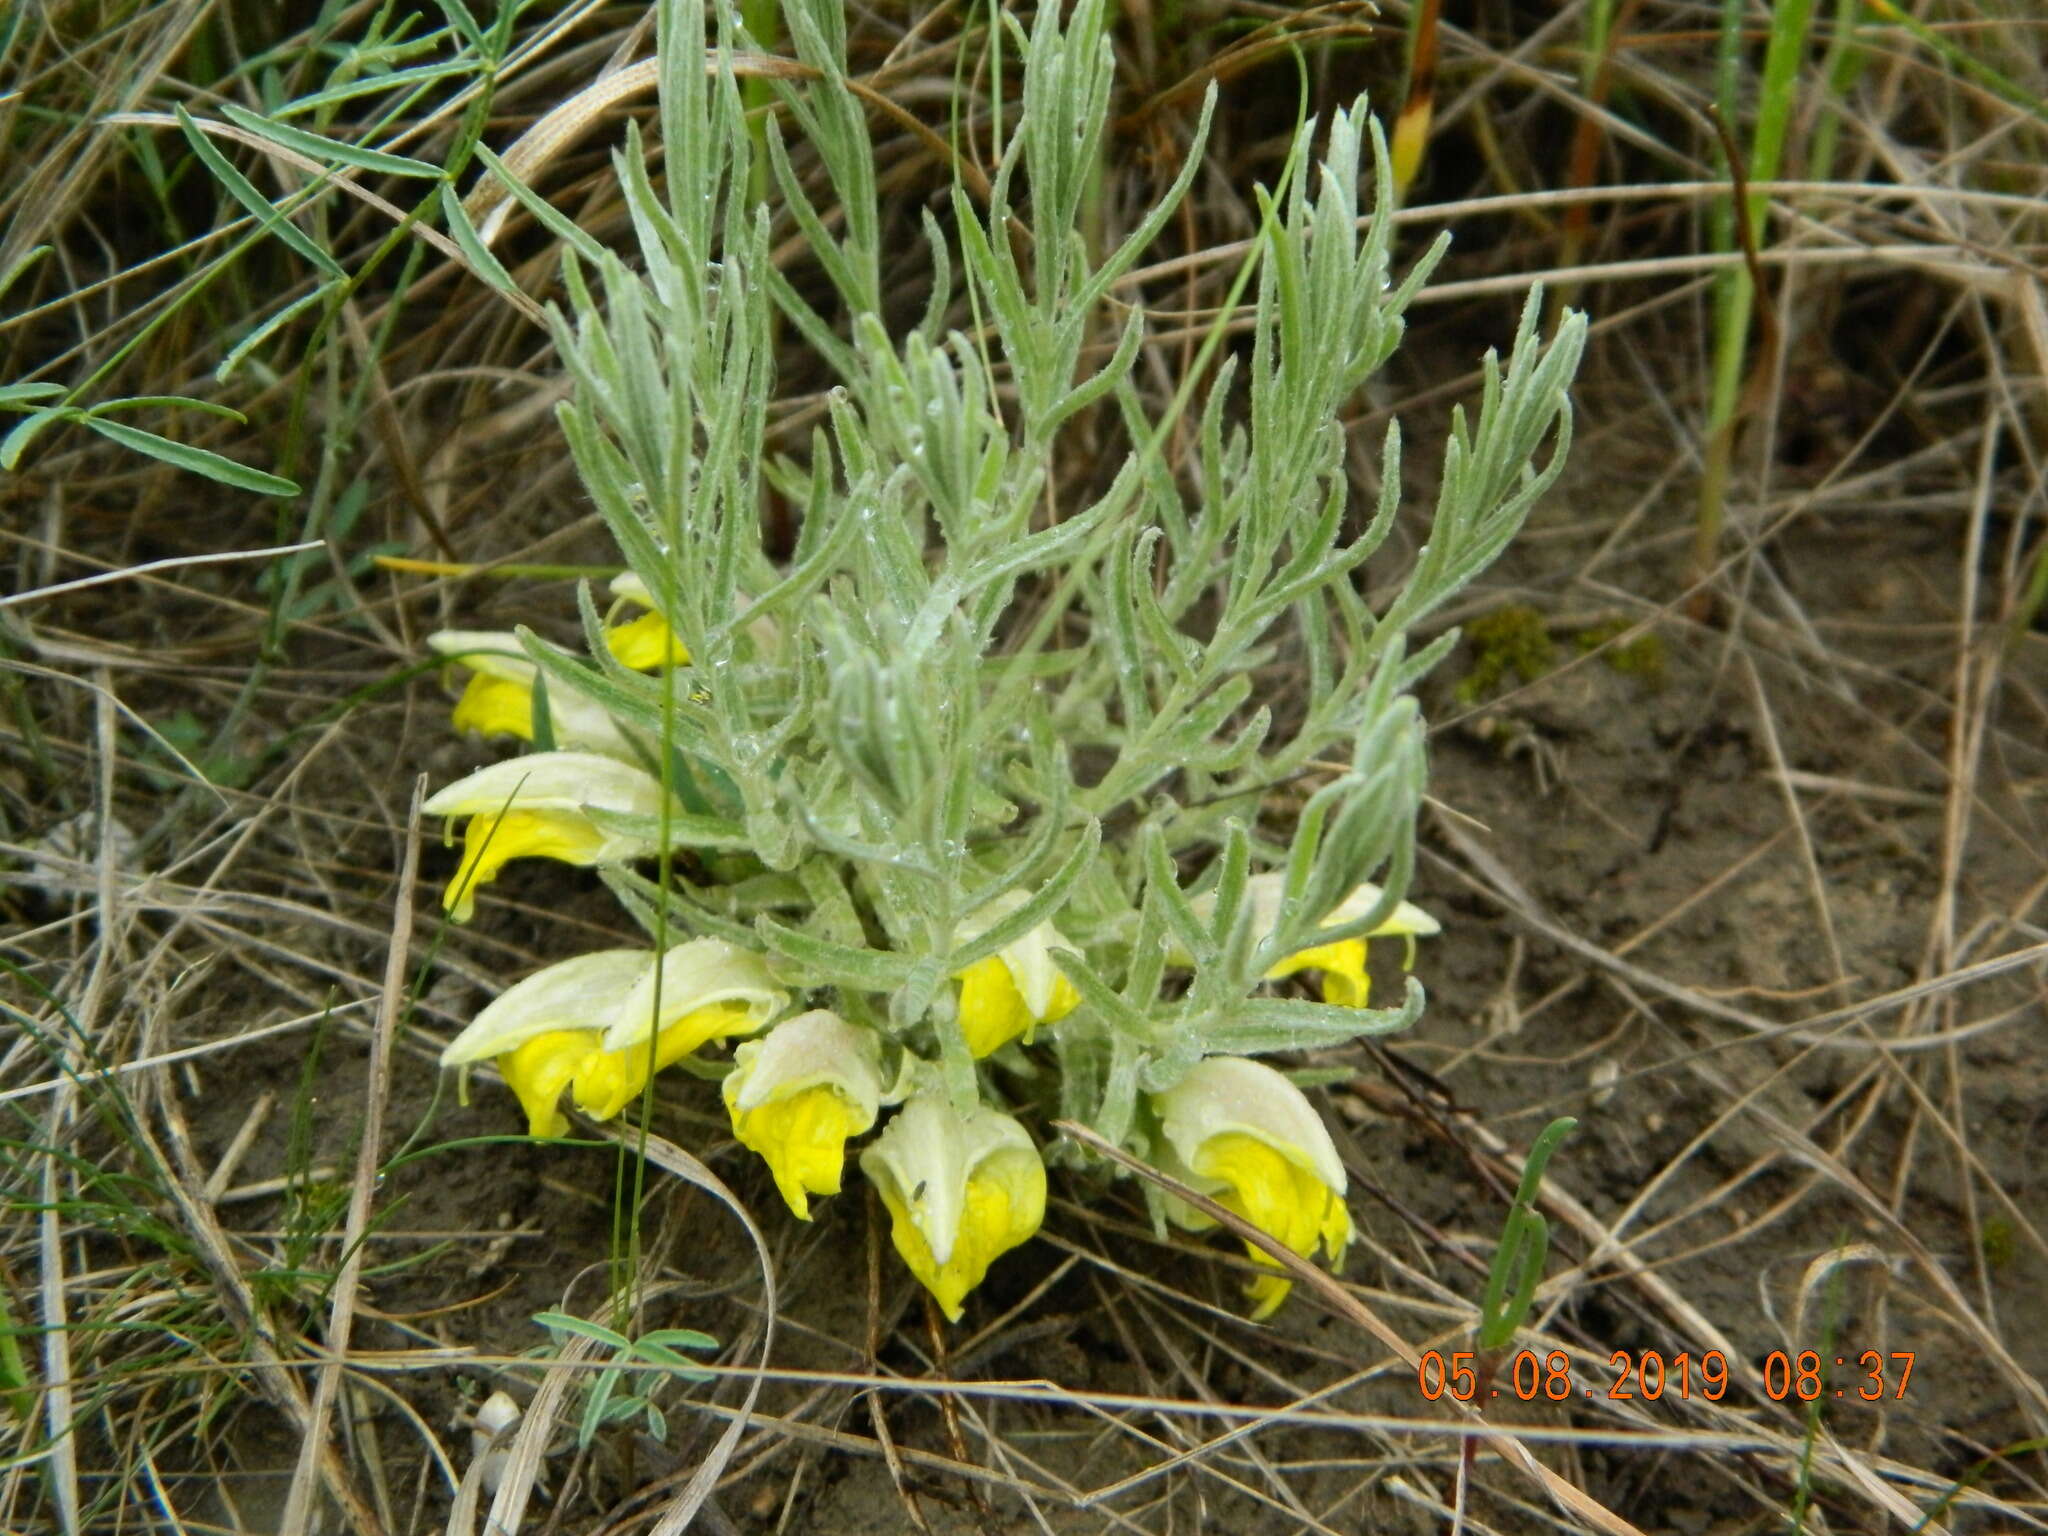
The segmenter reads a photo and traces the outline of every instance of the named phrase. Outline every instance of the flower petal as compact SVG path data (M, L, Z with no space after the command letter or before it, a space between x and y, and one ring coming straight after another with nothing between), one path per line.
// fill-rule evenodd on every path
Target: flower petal
M457 731L489 738L509 736L530 742L533 738L533 692L530 683L515 682L477 672L470 678L452 711L451 722Z
M1243 1057L1211 1056L1197 1063L1173 1088L1152 1097L1166 1138L1183 1164L1198 1169L1199 1148L1214 1136L1235 1132L1248 1134L1271 1145L1341 1196L1348 1186L1345 1171L1326 1127L1301 1090L1275 1069Z
M1365 967L1366 938L1399 935L1408 938L1411 961L1416 937L1440 933L1441 924L1427 912L1404 900L1377 926L1363 936L1305 948L1283 957L1266 972L1266 979L1277 979L1307 969L1321 970L1324 1001L1336 1005L1364 1008L1371 990ZM1246 899L1253 936L1262 939L1276 928L1284 898L1285 874L1270 871L1247 880ZM1318 926L1327 928L1362 919L1378 905L1384 894L1380 886L1367 882L1356 886ZM1212 890L1195 897L1190 904L1196 916L1205 922L1213 921L1217 898ZM1176 944L1169 950L1169 963L1186 966L1192 957Z
M567 1134L569 1123L558 1107L561 1093L597 1050L597 1032L590 1030L557 1030L532 1037L499 1058L500 1072L517 1096L528 1117L529 1134L536 1137L557 1137Z
M501 866L519 857L546 857L581 866L621 862L654 851L644 840L605 832L578 811L517 809L500 815L473 815L466 830L464 856L444 895L444 904L455 922L466 922L472 916L476 889L494 880Z
M1285 874L1276 870L1248 878L1245 895L1255 936L1262 937L1276 928L1284 899ZM1437 918L1404 899L1379 926L1369 931L1368 937L1398 935L1433 936L1442 930ZM1382 900L1383 888L1368 881L1355 887L1318 925L1324 927L1338 926L1366 916ZM1213 920L1217 895L1210 890L1190 899L1194 915L1206 922ZM1178 963L1186 964L1184 952L1176 956Z
M523 856L547 856L580 865L623 862L656 851L647 839L605 831L583 813L584 807L645 816L657 815L662 794L658 781L640 769L595 753L562 751L532 754L492 765L440 790L422 806L426 814L472 817L465 835L465 856L443 900L456 922L467 921L473 910L475 889L491 880L506 861Z
M1080 996L1052 959L1052 949L1069 947L1057 928L1047 922L1038 924L993 955L974 962L957 974L962 983L959 1012L973 1055L983 1057L1039 1023L1055 1023L1077 1008ZM959 926L957 941L971 940L1016 911L1030 899L1024 891L1009 891L989 902Z
M1257 1137L1242 1133L1223 1133L1204 1144L1192 1171L1220 1186L1215 1196L1220 1204L1249 1221L1302 1257L1312 1257L1321 1245L1335 1265L1351 1237L1351 1223L1343 1199L1308 1169ZM1258 1276L1247 1287L1255 1302L1254 1319L1263 1319L1279 1306L1291 1288L1291 1282L1278 1276ZM1249 1242L1246 1249L1255 1262L1277 1268L1274 1258Z
M627 667L640 670L687 664L691 655L658 608L648 584L630 570L612 579L609 587L614 596L648 610L636 618L606 628L605 641L614 658Z
M428 635L428 644L441 655L450 657L474 672L453 711L454 728L488 737L510 736L531 742L534 734L533 697L537 669L512 632L449 630ZM600 703L553 679L547 689L551 731L556 743L565 749L595 752L631 762L633 747L618 724Z
M816 1008L778 1024L763 1037L742 1044L735 1052L736 1069L725 1077L722 1090L728 1105L741 1113L821 1083L833 1086L858 1108L865 1121L861 1129L873 1124L883 1097L878 1065L879 1045L874 1032L851 1025L831 1011Z
M617 1049L598 1049L579 1068L573 1086L576 1105L597 1120L611 1119L640 1097L651 1078L707 1042L759 1027L752 1011L732 1003L715 1003L691 1010L663 1027L650 1045L645 1035Z
M594 752L559 751L530 754L490 765L439 790L423 804L424 814L449 817L502 812L511 804L523 809L579 809L588 807L628 814L659 815L662 794L659 781L640 768Z
M1364 939L1350 939L1297 951L1282 960L1266 972L1267 979L1277 979L1305 969L1321 971L1321 986L1324 1002L1360 1009L1368 1005L1370 993L1370 980L1366 970L1367 947Z
M511 986L490 1002L441 1054L443 1067L462 1065L506 1053L538 1035L563 1029L600 1030L611 1022L653 958L650 950L614 949L585 954L547 966Z
M878 1139L863 1152L860 1163L892 1216L892 1241L902 1259L952 1320L958 1320L965 1295L980 1283L994 1259L1029 1238L1043 1221L1046 1175L1036 1147L1016 1120L983 1107L963 1119L940 1094L923 1093L913 1096Z
M1404 899L1397 904L1393 912L1367 934L1371 937L1397 935L1432 936L1441 932L1441 924L1434 916ZM1384 894L1382 888L1369 881L1356 886L1330 915L1323 919L1321 926L1328 927L1364 918L1378 905Z
M971 1054L978 1059L985 1057L1010 1041L1031 1031L1036 1021L1005 960L1000 955L984 957L960 973L959 1020Z
M669 665L682 665L689 661L691 654L660 613L651 611L622 624L610 626L604 632L605 644L615 659L628 668L643 670Z
M859 1108L835 1084L819 1083L748 1109L731 1109L736 1139L766 1160L780 1193L799 1220L810 1220L809 1195L835 1195L841 1190L846 1141L872 1126L874 1115L862 1116Z
M509 631L477 630L444 630L429 633L425 643L440 656L456 660L476 672L515 681L530 681L535 667L526 656L516 633Z
M1305 1258L1322 1249L1335 1267L1352 1237L1352 1226L1344 1200L1347 1179L1327 1130L1300 1090L1271 1068L1242 1058L1210 1057L1197 1064L1178 1085L1152 1098L1166 1144L1161 1161L1174 1173ZM1249 1285L1256 1319L1268 1316L1287 1296L1291 1283L1282 1277L1261 1275ZM1190 1230L1204 1230L1215 1223L1181 1201L1168 1201L1168 1217ZM1246 1245L1255 1262L1272 1265L1274 1261L1255 1245Z
M615 1014L605 1033L604 1048L616 1052L643 1045L652 1031L667 1032L691 1015L706 1013L696 1040L677 1056L711 1038L756 1032L787 1005L788 993L776 985L762 957L718 938L697 938L667 950L658 969L651 964Z

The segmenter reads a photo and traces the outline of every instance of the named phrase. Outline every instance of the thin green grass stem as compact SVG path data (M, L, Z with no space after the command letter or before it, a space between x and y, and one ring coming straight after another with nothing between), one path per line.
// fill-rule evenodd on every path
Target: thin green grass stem
M1748 338L1756 293L1747 267L1732 267L1717 285L1712 368L1705 457L1699 492L1694 567L1697 573L1711 569L1721 541L1739 403L1748 355ZM1785 0L1772 11L1757 117L1752 134L1748 176L1752 184L1776 180L1798 95L1797 87L1815 0ZM1741 7L1738 0L1724 0L1720 55L1717 61L1717 94L1723 121L1733 127L1739 91ZM1716 206L1713 222L1714 248L1722 253L1734 249L1737 223L1731 201ZM1747 227L1761 244L1766 228L1767 195L1754 192L1747 195Z

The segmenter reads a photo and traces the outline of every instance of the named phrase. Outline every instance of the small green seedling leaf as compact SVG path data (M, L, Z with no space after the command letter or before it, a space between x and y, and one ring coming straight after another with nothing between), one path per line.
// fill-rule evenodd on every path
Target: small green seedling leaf
M1548 1223L1533 1206L1547 1163L1561 1141L1577 1126L1575 1117L1557 1117L1539 1134L1526 1160L1523 1176L1508 1218L1483 1297L1478 1342L1483 1353L1505 1348L1527 1317L1547 1257Z

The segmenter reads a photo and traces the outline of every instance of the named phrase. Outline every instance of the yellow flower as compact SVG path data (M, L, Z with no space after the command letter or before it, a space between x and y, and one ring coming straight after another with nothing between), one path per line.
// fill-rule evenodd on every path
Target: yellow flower
M659 996L655 987L655 954L642 950L604 950L546 967L501 993L446 1047L442 1066L464 1066L492 1057L525 1110L533 1136L561 1136L569 1127L558 1101L566 1088L577 1107L598 1120L610 1119L639 1097L650 1077L710 1040L754 1032L787 1003L760 958L717 939L696 939L670 949L661 959Z
M1050 922L1041 923L994 954L981 958L956 974L961 986L958 1002L961 1027L973 1056L983 1058L1020 1035L1028 1041L1038 1023L1055 1023L1078 1007L1079 995L1053 962L1050 950L1070 945ZM1025 893L1012 891L991 902L960 928L962 942L986 931L1028 900Z
M595 753L562 751L529 755L492 765L436 792L422 807L427 815L468 818L463 859L443 901L456 922L469 920L476 888L493 880L501 865L517 857L542 856L584 866L623 862L659 851L651 838L606 830L587 813L591 810L646 817L660 814L660 782L639 768Z
M1403 900L1380 925L1364 935L1299 950L1281 959L1266 972L1266 979L1278 979L1303 970L1320 970L1322 996L1326 1003L1357 1008L1366 1007L1371 985L1366 970L1367 938L1399 935L1407 938L1412 959L1414 937L1438 934L1441 926L1432 915ZM1284 893L1284 875L1277 872L1250 877L1245 891L1254 935L1263 938L1277 926ZM1332 928L1366 916L1382 898L1382 888L1369 882L1360 884L1319 924ZM1197 916L1211 918L1216 903L1213 892L1192 901Z
M473 672L453 710L452 721L456 729L486 737L512 737L530 742L534 739L533 698L537 669L511 632L449 630L428 635L428 645L439 654L456 659ZM593 751L628 759L632 748L618 725L601 705L554 680L548 688L550 724L557 745L565 749Z
M638 617L606 628L604 639L611 654L625 667L642 670L688 663L691 656L655 604L650 588L636 573L626 572L610 583L613 595L648 610Z
M825 1010L813 1010L781 1023L762 1038L737 1047L735 1069L723 1080L723 1094L738 1140L765 1159L786 1202L799 1219L810 1220L809 1195L836 1195L841 1187L846 1141L874 1126L882 1099L876 1036Z
M1321 1248L1336 1268L1353 1233L1344 1198L1347 1176L1326 1128L1303 1094L1278 1071L1245 1058L1220 1056L1203 1059L1174 1088L1151 1097L1164 1142L1161 1167L1306 1258ZM1248 1284L1255 1320L1269 1316L1288 1295L1292 1282L1277 1275L1259 1275ZM1205 1230L1217 1224L1182 1201L1168 1200L1168 1217L1189 1230ZM1270 1255L1247 1243L1254 1261L1278 1269Z
M964 1297L981 1281L994 1259L1028 1239L1042 1222L1046 1189L1044 1166L1027 1133L1015 1119L982 1106L963 1119L941 1092L916 1093L861 1156L861 1168L876 1188L892 1218L892 1243L915 1277L934 1296L949 1320L958 1321Z

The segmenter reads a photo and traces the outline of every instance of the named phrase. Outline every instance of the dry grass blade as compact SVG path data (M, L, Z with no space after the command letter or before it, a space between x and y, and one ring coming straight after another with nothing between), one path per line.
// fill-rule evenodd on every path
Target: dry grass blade
M735 1216L750 1239L759 1266L763 1292L759 1366L765 1369L772 1353L780 1308L773 1260L764 1236L746 1208L730 1188L696 1157L664 1139L642 1131L607 1127L607 1133L668 1174L706 1191ZM653 1536L675 1536L689 1525L712 1492L738 1446L760 1394L763 1377L754 1372L741 1403L715 1444L650 1530Z
M659 80L659 60L647 59L604 75L554 107L507 148L501 159L508 173L528 184L579 140L586 131L614 107L653 91ZM976 197L985 201L990 188L985 175L970 161L955 155L952 146L920 119L864 81L848 79L848 86L866 103L916 135L938 162L949 166ZM493 178L485 178L464 201L464 209L487 247L498 240L518 202ZM728 65L737 78L811 80L816 72L796 61L759 53L735 52L718 61L706 61L707 74Z
M372 1204L378 1184L394 1042L404 1005L413 921L412 893L417 879L421 825L420 806L427 792L424 775L414 783L381 1000L369 1058L364 1117L342 1237L344 1256L333 1285L324 1343L326 1354L317 1378L297 1466L286 1503L283 1530L299 1530L310 1524L321 1456L328 1446L330 1416L340 1394L349 1353Z
M1420 1367L1420 1353L1332 1277L1251 1223L1211 1199L1103 1139L1086 1126L1060 1120L1054 1128L1097 1154L1183 1201L1262 1252L1346 1317L1391 1349L1412 1368ZM1487 1424L1483 1411L1450 1399L1479 1436L1537 1482L1561 1509L1615 1536L1643 1536L1638 1528L1538 1461L1514 1435Z

